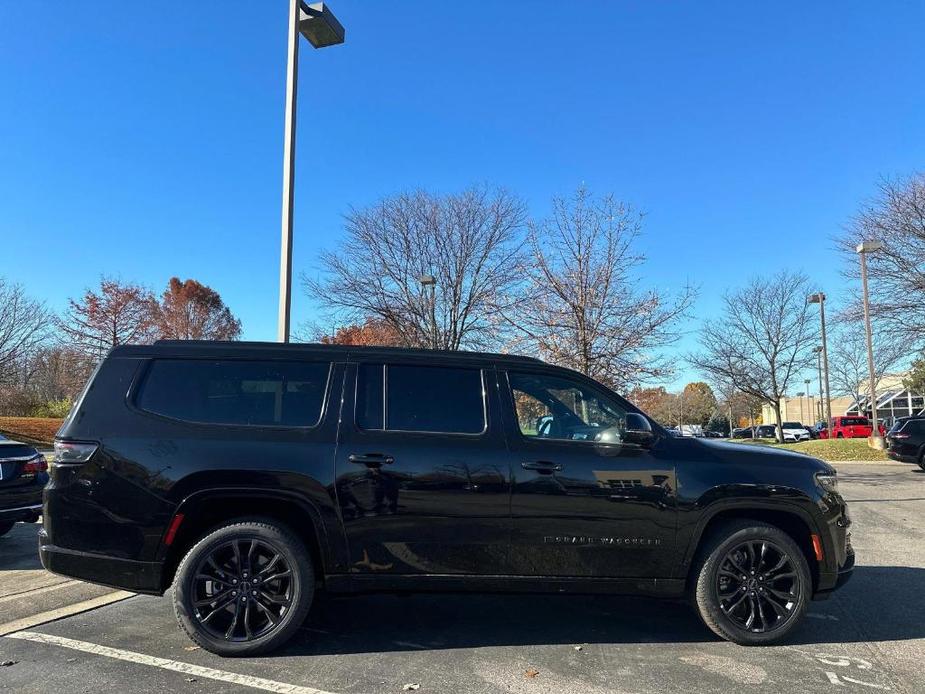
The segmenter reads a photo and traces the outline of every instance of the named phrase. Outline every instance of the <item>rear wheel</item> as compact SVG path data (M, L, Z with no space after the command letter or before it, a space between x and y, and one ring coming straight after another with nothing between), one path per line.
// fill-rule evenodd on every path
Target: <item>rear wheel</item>
M193 641L211 652L225 656L247 656L267 652L284 644L302 624L311 606L314 593L314 573L307 548L291 530L274 522L255 519L235 522L214 531L199 541L186 555L178 568L174 583L174 604L177 621Z
M743 645L763 645L777 642L785 638L801 620L811 597L812 585L808 564L802 552L792 538L777 527L755 521L739 521L726 526L713 537L695 568L694 597L699 614L709 628L724 639Z
M12 521L8 521L6 522L0 522L0 536L3 536L11 530L16 523Z

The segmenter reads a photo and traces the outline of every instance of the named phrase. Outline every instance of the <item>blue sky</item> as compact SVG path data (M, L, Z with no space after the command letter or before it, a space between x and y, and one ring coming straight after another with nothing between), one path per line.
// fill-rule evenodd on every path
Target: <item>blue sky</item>
M649 254L643 284L671 290L688 279L703 286L697 316L715 315L721 293L754 275L786 268L807 270L834 299L844 285L831 241L881 178L922 170L925 151L925 55L920 46L925 4L904 2L747 3L547 2L521 0L475 3L337 0L332 6L347 29L347 44L317 52L302 42L294 268L314 271L318 250L337 243L345 210L410 187L452 192L474 183L502 184L525 198L536 216L547 212L551 195L569 193L583 181L593 192L612 192L648 213L642 247ZM160 292L170 276L194 277L216 288L243 322L246 339L275 338L287 0L140 3L93 0L67 3L3 1L0 10L0 273L58 309L105 273L146 284ZM294 322L313 318L315 307L300 291L294 299Z

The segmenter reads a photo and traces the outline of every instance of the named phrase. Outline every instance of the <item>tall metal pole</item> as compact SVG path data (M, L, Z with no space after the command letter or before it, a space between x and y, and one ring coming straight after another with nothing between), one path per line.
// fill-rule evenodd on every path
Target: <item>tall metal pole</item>
M869 395L871 406L871 419L872 429L871 440L875 447L880 447L881 440L877 420L877 405L875 376L872 343L872 334L870 317L867 271L866 252L860 252L861 260L861 275L863 291L863 304L867 346L867 355L869 375Z
M430 284L431 304L431 318L433 334L433 348L434 350L438 349L438 334L435 304L435 289L436 283L435 281Z
M824 307L825 303L825 295L821 293L820 310L823 363L824 368L825 390L826 422L826 429L830 430L832 423L831 396L827 348L826 324Z
M821 348L817 348L817 366L819 389L818 416L821 420L825 416L823 409L823 392L822 373L821 360L822 352Z
M300 0L290 0L287 63L286 101L283 164L281 236L280 275L278 325L278 342L289 343L290 335L290 315L293 225L295 162L296 119L298 68L300 5Z

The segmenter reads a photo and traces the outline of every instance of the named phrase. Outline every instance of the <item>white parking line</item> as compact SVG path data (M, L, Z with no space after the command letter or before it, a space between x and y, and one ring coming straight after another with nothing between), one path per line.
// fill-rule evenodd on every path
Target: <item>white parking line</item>
M5 636L7 638L18 639L58 646L74 650L133 663L155 667L201 678L283 694L332 694L322 690L290 684L262 678L239 674L124 650L37 632L22 631Z

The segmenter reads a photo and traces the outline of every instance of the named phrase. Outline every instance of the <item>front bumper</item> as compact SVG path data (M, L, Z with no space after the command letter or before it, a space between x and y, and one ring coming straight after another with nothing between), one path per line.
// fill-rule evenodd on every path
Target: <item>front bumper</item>
M67 549L48 544L48 536L44 529L39 532L39 554L43 567L50 572L102 585L134 592L159 595L163 593L161 586L163 566L160 562L144 562Z

